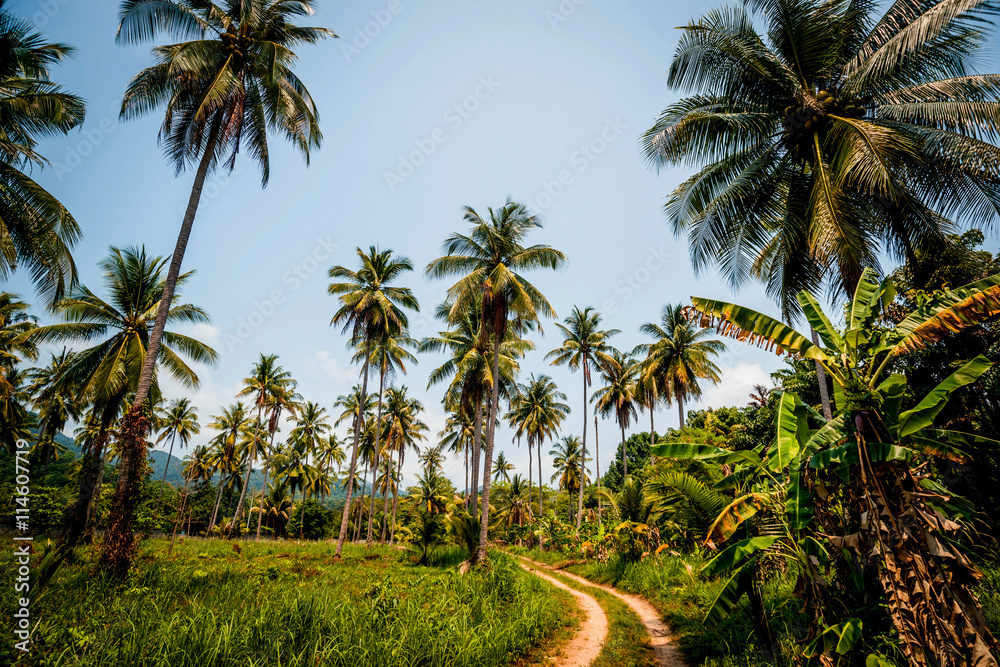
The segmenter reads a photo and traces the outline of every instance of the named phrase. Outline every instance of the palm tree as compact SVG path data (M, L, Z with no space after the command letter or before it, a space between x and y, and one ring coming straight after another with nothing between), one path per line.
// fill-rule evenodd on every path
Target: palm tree
M328 292L338 298L341 305L332 318L331 325L342 325L344 333L351 332L351 344L363 350L362 384L359 403L364 404L366 400L369 368L375 344L385 336L398 336L408 328L408 319L403 308L419 311L419 304L411 289L390 285L405 272L413 269L412 263L404 256L393 257L393 250L380 250L372 245L367 254L360 248L355 249L360 261L360 269L356 271L340 266L330 268L329 277L341 280L329 285ZM360 419L354 419L354 437L340 531L335 554L340 557L347 531L362 423Z
M329 478L333 478L333 466L337 465L337 476L339 476L340 470L343 464L346 459L346 455L337 437L334 433L330 433L329 436L321 440L318 445L316 454L317 460L317 465L323 470L325 475Z
M552 365L567 365L573 371L582 369L583 387L583 418L582 441L583 455L586 457L588 388L592 382L591 373L591 364L600 366L611 361L610 346L606 341L612 336L621 332L616 329L600 330L601 314L588 307L581 311L578 306L574 308L563 324L556 324L563 336L563 344L546 355L546 359L552 359ZM576 530L579 532L583 505L583 485L579 490Z
M35 318L28 314L30 305L22 301L18 295L3 291L0 295L0 397L11 391L12 387L7 380L7 375L12 372L19 363L25 360L36 360L39 354L35 342L26 335L37 326Z
M59 201L24 172L36 168L43 168L50 163L37 150L39 140L66 134L85 120L85 105L82 99L65 91L50 79L50 68L72 54L75 50L63 44L47 43L28 21L16 17L4 7L5 2L0 0L0 43L4 44L0 58L0 159L0 236L4 240L4 248L0 255L0 278L7 279L20 265L27 269L36 286L54 300L61 298L76 283L77 273L70 251L81 235L76 221Z
M308 456L315 457L322 454L324 447L328 442L326 437L330 432L332 428L327 422L327 410L318 404L310 401L301 407L295 426L290 433L290 441L295 449L307 452ZM315 478L312 482L312 487L319 491L318 481L320 477L329 480L326 471L326 465L312 466L310 479ZM258 539L260 526L258 522ZM263 504L260 510L263 514Z
M626 448L625 430L638 415L636 407L636 378L640 371L638 363L628 354L612 349L612 359L601 368L601 375L605 386L595 392L592 397L596 410L604 416L613 414L621 429L621 441L624 478L628 478L628 460Z
M99 263L109 297L107 302L82 285L69 296L56 302L53 309L67 322L37 328L26 334L37 342L98 342L93 346L75 353L64 372L64 381L76 387L79 395L87 397L100 416L97 437L89 441L83 457L83 474L75 508L69 516L62 543L73 546L85 527L84 522L94 491L103 475L103 454L113 421L117 418L126 396L133 393L138 385L142 360L147 355L153 320L163 283L164 258L147 256L145 249L112 247L108 258ZM105 554L133 548L132 534L110 529L122 521L130 521L136 498L130 483L145 465L145 456L135 458L132 451L123 449L118 481L113 502L112 520L105 542ZM214 350L193 338L173 332L163 332L163 353L158 364L185 387L196 388L199 383L198 375L182 360L181 354L198 363L214 364L218 357ZM209 323L209 318L203 310L190 304L178 304L171 308L167 318L170 323ZM191 273L178 277L178 285L183 285Z
M432 469L440 471L443 469L443 463L445 458L440 445L437 446L424 448L419 455L418 460L425 469Z
M647 354L640 367L640 377L643 382L650 382L656 386L667 386L679 405L679 427L684 428L684 402L690 398L697 398L701 396L700 378L715 383L720 382L719 367L710 359L725 350L725 344L717 339L707 339L715 333L711 329L700 327L685 317L682 305L664 305L660 323L645 323L640 328L641 332L655 339L655 343L638 345L635 352Z
M268 485L268 474L271 468L268 457L274 452L274 439L277 432L280 428L282 413L287 410L291 416L295 417L300 407L299 403L301 396L294 391L297 384L294 380L289 379L275 387L270 399L268 427L269 442L265 452L263 469L264 475L261 492L261 503ZM257 530L255 539L259 541L260 535L263 511L263 505L258 516Z
M157 440L158 444L169 437L170 443L168 457L154 514L158 513L172 457L172 453L175 441L179 436L182 449L186 446L192 436L200 433L200 427L196 410L187 397L173 400L167 409L159 408L156 413L161 421L162 432Z
M420 414L423 410L423 405L416 399L408 397L406 386L390 389L387 397L386 432L386 448L397 455L396 475L398 479L402 480L402 469L405 458L407 448L418 449L417 442L426 439L425 432L429 430L427 426L420 418ZM390 534L390 543L394 543L398 505L398 483L393 496L392 528Z
M457 456L464 454L465 486L465 498L468 499L469 491L469 451L474 440L474 420L467 412L460 410L450 413L445 422L445 429L438 433L438 440L443 448Z
M658 167L693 161L708 164L673 192L665 210L676 233L688 231L695 267L716 263L734 286L761 277L787 316L798 311L797 292L828 282L834 289L853 294L864 267L877 267L881 250L916 264L916 251L942 243L952 215L979 226L993 221L1000 199L993 179L1000 166L1000 153L985 140L996 139L998 77L970 74L970 61L987 40L983 31L996 9L988 2L892 4L879 20L876 6L783 1L756 3L707 15L686 27L668 74L668 85L697 93L668 107L644 137L646 157ZM756 35L755 25L769 25L767 36Z
M196 448L189 456L185 457L182 470L185 483L177 510L171 537L171 542L168 553L172 552L172 548L178 527L184 524L184 513L188 498L188 490L191 483L200 480L209 480L212 474L211 453L208 447L201 446Z
M391 379L396 375L397 369L405 374L407 362L416 363L416 358L407 348L414 348L418 343L404 331L399 334L386 330L373 348L374 359L372 359L379 372L379 391L376 410L375 453L375 459L373 466L378 469L381 454L382 416L384 389L384 384L387 377ZM366 543L370 545L372 540L375 494L372 492ZM383 521L388 509L388 496L383 496ZM361 356L362 352L358 351L352 360L355 364L362 361Z
M514 470L515 466L508 461L503 451L501 451L497 456L493 467L494 473L493 471L494 482L498 481L502 478L508 482L510 482L510 471Z
M549 453L553 457L553 464L555 471L550 480L554 482L558 479L559 488L565 489L571 498L575 494L579 494L580 489L584 487L589 480L587 473L586 462L590 460L584 453L581 439L575 436L564 436ZM577 511L582 512L582 508Z
M528 490L530 510L530 491L531 449L534 444L538 446L539 496L539 513L543 510L542 456L541 449L545 439L551 440L556 437L562 422L570 412L568 405L562 402L567 398L565 394L558 390L552 378L546 375L536 376L532 373L527 383L519 385L508 414L508 419L518 438L526 435L529 449L529 485Z
M516 330L525 322L534 323L542 316L556 317L555 313L548 301L538 289L524 279L520 272L541 268L557 269L565 263L565 255L547 245L524 246L523 242L530 231L543 225L523 204L508 200L499 210L488 209L488 221L483 219L473 208L466 206L464 220L473 227L469 235L454 233L446 241L443 248L446 255L431 262L426 269L428 274L438 278L457 275L462 277L447 291L452 302L450 321L456 321L463 312L479 307L484 326L480 327L480 339L483 349L489 343L492 349L491 372L492 391L483 476L483 506L478 561L485 560L489 517L489 493L496 424L499 415L500 349L513 316Z
M242 381L243 387L237 396L253 396L257 412L256 422L262 425L265 409L271 410L277 397L287 392L293 391L295 383L290 374L277 364L277 355L267 355L261 354L259 360L255 363L250 376ZM247 453L248 466L241 494L231 527L236 526L242 515L243 504L249 485L249 478L255 462L259 456L258 445L262 429L256 428L252 432L253 437Z
M234 475L239 473L239 463L236 450L237 444L240 436L249 424L250 418L243 403L238 402L223 409L221 416L210 416L208 427L221 431L218 435L209 442L213 448L210 454L210 460L213 470L221 474L216 498L206 532L210 533L216 522L219 507L224 488Z

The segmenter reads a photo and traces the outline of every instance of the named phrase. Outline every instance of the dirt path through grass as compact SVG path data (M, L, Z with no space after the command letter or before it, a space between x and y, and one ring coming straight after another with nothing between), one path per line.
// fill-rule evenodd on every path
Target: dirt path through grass
M586 618L582 623L577 635L561 648L559 655L554 658L553 667L587 667L600 653L608 632L608 622L606 616L595 598L572 588L554 578L532 569L522 563L521 566L527 571L576 597L581 608L586 613ZM528 559L523 559L534 564L539 565Z
M662 620L659 614L651 604L642 598L624 593L610 586L595 583L582 577L559 569L560 574L586 585L597 587L617 597L627 604L638 616L647 629L657 662L662 667L686 667L678 649L671 643L671 634L669 628ZM521 556L522 559L541 569L554 569L550 566ZM535 571L538 576L544 577L559 586L559 583ZM578 592L570 591L579 596Z

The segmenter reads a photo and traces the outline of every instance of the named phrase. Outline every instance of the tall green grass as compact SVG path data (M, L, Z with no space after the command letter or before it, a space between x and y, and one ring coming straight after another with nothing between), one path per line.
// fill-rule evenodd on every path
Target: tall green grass
M136 573L123 585L96 575L89 557L79 565L61 570L32 614L39 622L32 653L0 655L0 664L114 667L222 667L280 665L284 667L432 665L446 667L489 667L506 665L539 643L561 622L561 606L549 586L522 572L509 555L492 551L489 567L463 576L453 566L459 557L444 548L435 555L438 566L423 568L412 565L403 551L347 547L343 562L332 561L332 544L246 543L239 554L227 542L188 540L167 559L162 542L145 542Z

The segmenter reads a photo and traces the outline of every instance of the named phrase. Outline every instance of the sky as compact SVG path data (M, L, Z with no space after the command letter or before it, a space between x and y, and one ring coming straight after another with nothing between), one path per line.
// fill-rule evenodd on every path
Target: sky
M657 320L663 306L701 296L734 301L775 316L778 311L756 284L733 293L712 270L695 276L684 239L674 239L661 210L671 190L690 174L690 166L655 172L643 162L638 138L680 93L666 88L666 74L682 25L720 3L638 0L507 0L503 3L399 0L317 1L318 13L303 23L332 29L341 38L301 48L296 71L317 101L324 140L308 166L296 152L272 136L270 184L262 190L257 166L242 155L233 174L217 173L208 181L183 266L196 272L184 288L183 299L207 309L213 323L180 329L215 347L222 358L216 367L197 366L202 386L194 391L164 380L167 398L191 397L203 424L231 402L260 353L274 354L299 383L299 394L328 408L360 379L341 332L329 324L337 303L327 292L329 266L356 266L355 248L376 245L410 257L417 269L402 280L419 298L422 312L411 316L412 333L417 339L442 329L431 315L451 283L428 279L422 271L451 232L464 231L462 207L500 207L508 196L525 203L545 222L529 241L558 247L570 259L564 270L527 274L563 318L576 306L594 306L604 314L604 326L623 330L610 342L625 350L645 341L638 331L641 323ZM194 174L175 175L155 141L162 115L120 123L117 114L128 79L151 62L148 46L127 47L115 45L117 2L110 0L12 0L7 7L30 18L46 38L76 46L76 57L56 69L55 78L88 102L88 118L81 128L41 146L53 165L32 175L69 207L85 234L74 252L83 283L102 294L97 263L112 246L144 245L151 254L171 254ZM724 379L689 408L745 404L754 383L770 384L769 374L784 364L777 356L733 342L718 360ZM522 375L549 373L567 396L572 411L562 433L579 435L582 427L582 377L542 359L561 340L556 327L546 320L535 350L521 363ZM418 364L396 380L424 403L431 445L444 424L440 387L426 388L428 373L444 360L439 355L421 355ZM501 427L495 445L525 475L527 452ZM601 422L601 471L612 457L619 428L611 421ZM656 430L678 425L676 407L655 413ZM444 470L461 487L462 461L448 458ZM15 277L9 289L37 299L24 277ZM403 487L415 483L416 456L408 456ZM995 51L983 64L992 72L1000 69ZM648 414L628 431L648 431ZM214 434L206 428L191 444L203 444Z

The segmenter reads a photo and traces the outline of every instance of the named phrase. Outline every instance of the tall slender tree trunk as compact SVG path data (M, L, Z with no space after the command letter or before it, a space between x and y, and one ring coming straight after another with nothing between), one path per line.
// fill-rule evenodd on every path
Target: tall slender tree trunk
M300 540L304 538L304 517L305 503L307 499L305 488L303 491L303 500L302 507L300 511Z
M223 472L220 475L220 480L217 494L209 524L206 530L206 534L210 533L216 522L224 487L225 487L227 475Z
M482 400L476 401L474 424L474 437L473 450L472 473L471 506L471 516L475 517L478 505L479 477L479 468L482 443Z
M344 543L346 538L350 513L354 479L356 468L362 421L364 414L356 414L354 422L354 439L349 467L348 481L346 489L345 502L338 539L335 551L335 557L341 557ZM362 372L363 377L362 388L358 408L359 412L363 410L367 391L369 360L371 348L371 338L366 343L365 360Z
M379 391L375 429L375 446L373 484L371 496L371 504L366 541L366 545L371 546L373 543L373 524L375 504L375 485L374 481L378 471L378 465L380 457L380 446L382 403L383 397L385 368L380 364L380 374Z
M597 483L598 485L598 513L599 523L602 523L602 507L601 482L599 456L598 416L595 413L594 418L595 459Z
M264 405L264 399L262 395L258 399L258 413L257 422L254 426L254 436L248 458L248 467L239 499L233 520L230 525L229 535L242 517L243 506L249 486L249 482L257 452L257 445L259 438L259 431L258 426L261 422ZM249 521L247 525L249 528Z
M104 475L105 463L105 450L110 427L118 411L119 403L112 399L102 409L100 427L97 437L90 445L82 460L77 498L67 519L60 541L61 548L66 549L74 548L85 531L90 519L94 496L99 497Z
M355 528L353 537L353 541L356 542L359 540L361 532L361 525L364 519L363 515L365 506L365 491L367 488L367 476L369 471L369 467L366 460L363 478L362 493L360 501L357 505L357 519L355 523Z
M538 488L539 492L539 516L542 516L543 512L543 492L544 486L542 472L542 444L543 438L539 438L536 444L537 448L538 468L538 474L539 484Z
M168 458L163 477L161 481L161 487L158 496L156 508L154 512L154 516L158 513L161 505L162 497L172 456L172 450L174 445L174 441L176 436L176 432L171 434L170 445L168 453Z
M135 549L133 530L136 494L141 484L146 448L145 438L148 431L148 422L142 410L147 400L170 306L206 178L215 157L215 150L221 126L221 115L217 114L212 120L204 150L195 178L188 204L166 278L140 376L132 409L123 418L120 430L121 460L120 470L112 503L111 520L105 539L100 567L124 578L130 569Z
M264 473L263 485L259 509L258 521L255 540L259 541L261 532L261 527L264 510L264 493L266 495L269 469L269 460L265 460L264 465L262 466ZM277 428L270 433L269 453L273 454L273 444L275 435Z
M528 513L530 517L533 513L532 508L532 483L533 469L532 437L529 433L528 438L529 464L528 501Z
M177 518L174 523L171 537L171 541L168 550L168 556L172 551L177 531L178 524L183 524L184 515L184 511L187 499L187 491L189 487L190 480L185 477L185 485L181 497L181 502Z
M818 379L819 389L824 416L828 421L832 420L833 416L828 384L825 370L820 362L816 359L815 364ZM818 334L815 329L811 328L811 335L813 343L818 346L821 344Z
M579 534L582 519L583 499L583 493L587 453L586 443L587 439L587 370L585 366L583 376L583 419L582 452L579 491L576 521L576 530Z
M681 429L685 428L685 415L683 406L684 402L682 397L678 396L677 399L678 403L679 417L679 428Z
M392 525L390 539L390 544L394 544L394 540L396 529L398 502L398 491L402 476L402 467L405 454L405 443L403 443L398 456L397 476L398 480L393 493L393 504Z
M464 454L464 468L465 490L464 496L466 500L466 509L468 509L469 502L469 443L465 442L463 446Z
M622 441L621 440L622 448L622 458L624 471L623 474L623 484L628 475L628 462L627 449L624 426L622 422L620 422L621 433Z
M499 409L499 370L500 348L502 337L498 330L494 337L492 369L492 393L490 405L489 421L484 462L481 528L478 553L476 558L477 562L484 562L487 555L486 551L488 539L489 500L496 425Z

